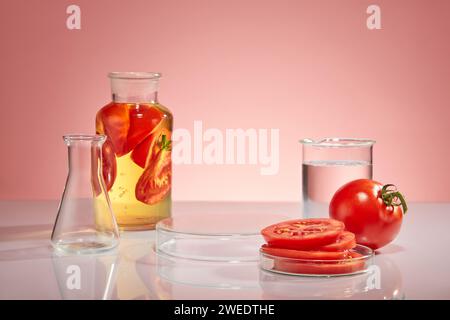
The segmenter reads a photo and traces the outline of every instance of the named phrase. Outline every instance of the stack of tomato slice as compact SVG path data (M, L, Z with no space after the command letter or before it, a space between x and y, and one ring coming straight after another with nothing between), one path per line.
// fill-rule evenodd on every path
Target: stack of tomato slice
M267 243L261 247L261 252L272 257L274 262L273 269L276 271L298 274L312 274L323 275L348 274L357 272L363 270L365 266L365 262L362 255L352 250L356 245L355 235L351 232L345 231L345 226L342 222L332 219L297 219L283 222L266 227L261 232Z

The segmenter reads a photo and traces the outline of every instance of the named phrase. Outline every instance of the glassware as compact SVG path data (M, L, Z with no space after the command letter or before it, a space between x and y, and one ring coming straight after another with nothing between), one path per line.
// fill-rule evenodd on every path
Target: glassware
M276 256L260 251L260 267L264 270L282 274L316 277L328 277L348 275L355 275L369 271L373 263L373 251L368 247L360 245L356 245L356 247L348 251L348 257L340 260L329 260L305 259L277 256Z
M173 121L173 117L170 111L158 102L158 82L160 78L160 73L142 72L113 72L108 75L111 81L112 97L113 101L99 110L96 117L96 132L108 136L103 148L103 175L119 227L124 230L145 230L154 229L156 222L171 215L171 140Z
M303 146L302 175L303 213L303 218L324 217L329 217L328 206L331 199L334 194L341 186L350 181L362 178L372 179L372 160L373 146L376 141L365 139L343 138L327 138L316 141L309 139L300 140Z
M69 171L51 238L52 243L57 252L73 254L96 253L102 252L116 247L119 241L119 235L117 225L111 209L109 200L101 173L102 164L101 147L107 137L99 135L65 135L63 139L68 148Z
M156 227L156 249L159 254L184 259L212 262L229 262L233 263L242 262L258 261L258 250L264 242L259 231L269 225L285 220L291 220L292 216L286 216L279 213L243 212L210 212L206 214L200 212L196 213L183 212L183 215L177 215L160 221Z
M387 255L379 254L374 254L372 258L364 263L368 264L366 272L351 276L321 277L311 277L295 276L267 271L261 268L260 273L260 286L263 291L263 298L272 300L277 299L282 299L286 300L291 299L299 300L308 299L325 299L384 300L401 300L405 299L405 292L402 281L402 275L400 271L393 261Z

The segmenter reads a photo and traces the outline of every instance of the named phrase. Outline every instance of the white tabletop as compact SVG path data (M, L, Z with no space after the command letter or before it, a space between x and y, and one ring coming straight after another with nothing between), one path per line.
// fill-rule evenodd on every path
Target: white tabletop
M122 233L119 250L99 256L74 256L58 257L53 254L49 240L58 205L57 201L1 201L0 209L0 299L341 299L450 299L450 231L450 203L411 204L400 234L396 241L383 249L374 258L374 268L368 273L362 275L328 278L313 278L281 275L259 270L257 262L237 263L220 263L164 260L153 251L155 231ZM274 214L285 216L300 216L300 205L295 203L218 203L182 202L174 203L173 214L227 212ZM78 282L74 281L73 275L78 272L81 276Z

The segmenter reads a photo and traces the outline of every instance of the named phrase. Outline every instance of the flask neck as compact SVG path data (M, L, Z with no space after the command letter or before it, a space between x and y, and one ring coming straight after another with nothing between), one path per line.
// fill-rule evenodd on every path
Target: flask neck
M69 170L70 175L78 175L89 176L92 172L92 159L93 161L92 153L92 149L90 144L78 142L68 146Z
M101 148L105 139L104 136L88 136L72 135L63 137L68 148L69 177L79 177L88 178L89 181L99 173L101 168Z
M110 77L111 83L111 87L112 101L120 103L157 103L158 86L159 78L128 78Z

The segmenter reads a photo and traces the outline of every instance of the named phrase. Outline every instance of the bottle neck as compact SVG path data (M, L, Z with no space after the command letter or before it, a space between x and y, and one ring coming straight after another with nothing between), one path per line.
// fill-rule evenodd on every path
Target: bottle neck
M158 99L158 79L131 79L111 78L111 85L112 101L120 103L157 103Z

